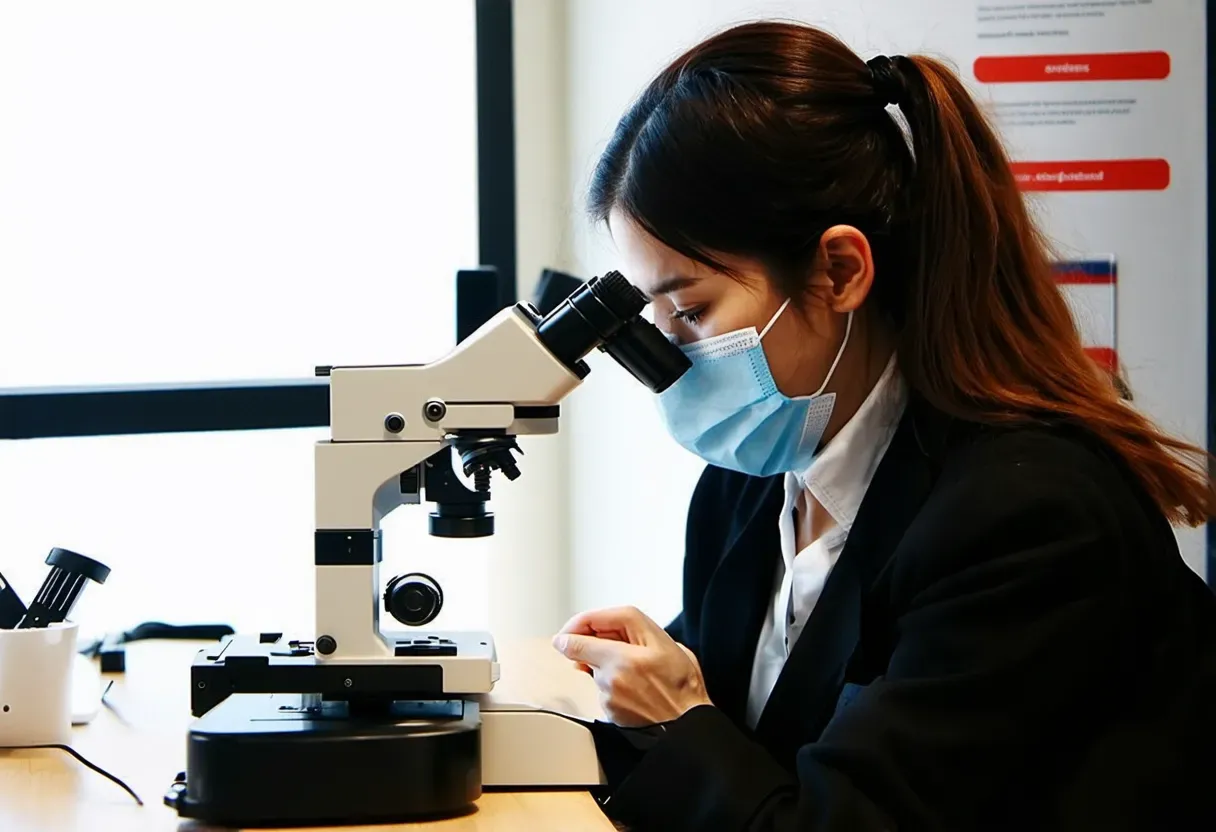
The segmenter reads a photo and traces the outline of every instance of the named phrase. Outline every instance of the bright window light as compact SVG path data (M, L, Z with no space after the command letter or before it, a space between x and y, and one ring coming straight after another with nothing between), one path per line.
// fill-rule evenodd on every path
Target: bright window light
M0 266L6 298L0 309L0 387L303 377L319 364L423 362L444 354L454 343L454 273L478 262L474 2L406 3L391 0L211 2L43 0L0 4ZM126 629L144 620L231 623L239 629L306 629L312 622L312 445L325 431L50 440L0 444L0 569L28 599L46 574L41 560L53 545L77 549L113 567L110 583L87 590L75 615L85 630ZM434 542L422 533L425 511L411 506L389 521L386 569L433 565L451 603L442 616L452 626L484 626L484 570L468 568L469 548L429 563Z

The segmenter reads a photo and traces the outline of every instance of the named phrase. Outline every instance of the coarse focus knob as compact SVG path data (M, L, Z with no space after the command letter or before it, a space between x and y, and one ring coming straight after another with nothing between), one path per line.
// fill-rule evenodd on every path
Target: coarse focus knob
M416 627L425 625L434 619L439 613L442 607L443 599L442 590L434 579L422 573L410 573L393 578L386 588L384 596L385 607L396 620L408 626Z

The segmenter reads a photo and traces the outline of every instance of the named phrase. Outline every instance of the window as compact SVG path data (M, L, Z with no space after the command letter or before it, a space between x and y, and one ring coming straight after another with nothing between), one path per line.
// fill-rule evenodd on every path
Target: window
M416 362L436 358L454 343L454 280L457 269L478 264L478 112L476 10L474 2L267 0L257 3L163 3L156 0L50 1L0 6L0 270L6 291L0 314L0 387L308 377L318 364ZM87 631L127 628L144 620L231 623L239 629L310 630L312 617L312 446L324 429L244 433L46 439L0 444L0 567L27 601L46 574L41 559L53 545L76 549L114 568L106 587L85 592L76 616ZM467 567L477 545L435 562L436 577L461 576L437 626L484 626L484 571ZM443 544L422 534L426 511L412 506L386 523L386 572L398 565L424 569Z

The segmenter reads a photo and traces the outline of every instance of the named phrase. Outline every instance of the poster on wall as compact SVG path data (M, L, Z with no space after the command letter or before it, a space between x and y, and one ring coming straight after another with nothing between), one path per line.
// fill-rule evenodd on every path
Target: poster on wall
M1159 130L1143 122L1145 108L1152 110L1152 99L1166 95L1168 88L1158 83L1171 78L1171 57L1162 38L1145 29L1137 16L1152 12L1153 2L976 2L976 40L980 53L971 64L973 80L989 87L994 112L1008 139L1025 148L1035 148L1038 153L1014 159L1014 174L1023 192L1090 194L1075 203L1100 210L1102 194L1168 190L1172 168L1163 147L1151 147L1151 136ZM1056 275L1069 301L1090 354L1100 364L1118 375L1116 255L1058 262ZM1067 155L1055 149L1068 133L1076 133L1086 145L1083 153ZM1149 145L1134 140L1137 132L1150 136Z

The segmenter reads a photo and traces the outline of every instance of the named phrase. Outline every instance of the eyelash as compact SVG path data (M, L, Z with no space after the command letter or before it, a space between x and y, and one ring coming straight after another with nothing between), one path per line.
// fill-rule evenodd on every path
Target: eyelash
M682 320L690 324L694 324L705 314L705 307L701 307L688 310L674 310L669 317L674 320Z

